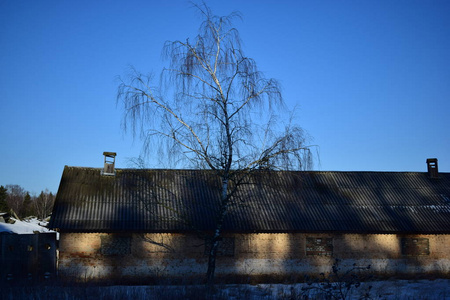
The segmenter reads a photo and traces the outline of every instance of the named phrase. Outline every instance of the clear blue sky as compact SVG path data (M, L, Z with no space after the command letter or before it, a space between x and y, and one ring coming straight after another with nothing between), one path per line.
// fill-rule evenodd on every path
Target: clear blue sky
M216 15L226 15L238 9L243 15L243 20L235 23L241 34L246 55L255 59L266 76L278 79L282 83L284 99L289 107L299 106L299 123L315 138L313 143L320 146L320 163L315 165L315 170L370 171L425 171L427 157L438 157L440 171L450 172L450 1L269 1L253 0L214 1L206 1ZM76 1L54 0L42 1L0 0L0 185L18 184L35 194L46 188L56 193L64 165L102 167L104 150L118 152L117 167L127 167L129 158L138 156L141 150L141 142L121 132L121 109L115 105L117 86L116 76L125 75L130 65L144 72L159 72L164 65L161 59L161 49L165 40L181 40L195 36L199 23L198 14L187 1Z

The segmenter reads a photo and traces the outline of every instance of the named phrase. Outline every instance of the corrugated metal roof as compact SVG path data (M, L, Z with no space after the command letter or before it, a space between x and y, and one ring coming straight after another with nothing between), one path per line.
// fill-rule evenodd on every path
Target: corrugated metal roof
M450 173L440 173L440 179L430 179L426 173L405 172L260 172L241 188L234 197L223 230L239 232L344 232L387 233L450 233ZM119 231L166 232L197 230L214 230L214 217L218 208L220 180L213 172L204 170L152 170L116 169L116 176L101 176L101 169L65 166L49 227L66 231L98 232Z

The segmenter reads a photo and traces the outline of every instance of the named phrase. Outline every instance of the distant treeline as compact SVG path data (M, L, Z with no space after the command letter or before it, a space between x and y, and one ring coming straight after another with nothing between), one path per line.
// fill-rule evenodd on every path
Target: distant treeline
M32 195L19 185L9 185L3 186L0 186L0 212L9 212L12 210L20 219L29 216L35 216L43 220L51 214L55 198L53 194L46 189L42 191L39 195Z

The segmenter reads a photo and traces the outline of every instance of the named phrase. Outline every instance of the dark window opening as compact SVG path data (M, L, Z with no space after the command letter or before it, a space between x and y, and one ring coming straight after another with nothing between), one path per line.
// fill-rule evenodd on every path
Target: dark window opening
M131 252L131 236L121 235L104 235L106 236L101 236L101 253L105 255L123 255L130 254Z
M401 251L402 255L409 256L423 256L430 255L429 246L429 239L425 238L402 238L401 241Z
M306 255L319 256L332 256L333 252L333 239L331 238L308 237L307 237L306 240Z

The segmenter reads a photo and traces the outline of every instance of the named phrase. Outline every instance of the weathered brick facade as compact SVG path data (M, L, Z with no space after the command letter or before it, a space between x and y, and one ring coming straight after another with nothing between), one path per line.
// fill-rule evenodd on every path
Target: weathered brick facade
M417 277L431 276L448 277L450 273L450 260L448 254L450 243L450 235L406 235L384 234L306 234L300 233L262 234L228 234L223 240L216 271L217 278L236 282L266 280L279 281L303 279L305 275L316 276L323 272L329 272L336 258L340 259L342 270L351 268L355 265L362 267L361 274L374 275L382 277L400 276ZM207 263L204 241L194 235L178 234L144 234L68 233L62 233L60 242L59 273L63 278L73 278L77 280L114 280L132 282L201 282L206 271ZM370 270L362 269L371 264Z

